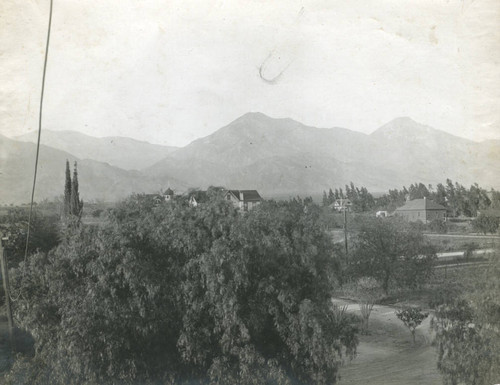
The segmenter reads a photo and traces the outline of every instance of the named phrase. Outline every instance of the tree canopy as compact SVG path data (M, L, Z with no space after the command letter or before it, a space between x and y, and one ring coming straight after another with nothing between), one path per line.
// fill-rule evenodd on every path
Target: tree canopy
M434 248L426 243L422 234L405 221L399 218L367 218L362 219L356 224L357 228L354 237L354 249L350 256L350 269L355 276L361 276L374 277L381 285L387 294L391 284L409 287L417 287L429 277L432 271L432 264L436 256Z
M339 312L331 304L330 296L335 284L336 272L331 242L319 224L319 208L310 201L297 199L289 202L267 202L243 215L215 193L208 202L192 209L182 200L155 204L136 195L121 203L109 214L110 222L100 227L79 226L66 228L60 246L48 253L39 253L28 260L25 280L19 270L12 273L12 282L21 299L14 305L17 322L35 337L37 354L18 361L8 379L12 383L52 383L56 384L105 383L284 384L330 384L336 381L341 362L355 353L357 342L357 320L355 316Z

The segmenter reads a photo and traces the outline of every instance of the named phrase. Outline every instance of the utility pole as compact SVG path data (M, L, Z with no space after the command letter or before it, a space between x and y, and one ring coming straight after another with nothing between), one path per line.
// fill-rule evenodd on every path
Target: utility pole
M8 278L8 270L6 261L4 253L4 242L9 238L4 238L2 233L0 233L0 263L2 278L3 285L5 296L6 310L6 314L8 321L9 336L10 340L11 348L12 350L14 348L13 341L13 326L12 313L10 305L9 283Z

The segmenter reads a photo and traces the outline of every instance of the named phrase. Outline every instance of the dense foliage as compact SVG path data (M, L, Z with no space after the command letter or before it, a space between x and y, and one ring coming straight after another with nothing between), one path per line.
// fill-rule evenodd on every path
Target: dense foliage
M418 287L428 279L432 272L433 262L436 257L434 248L425 242L423 235L412 226L400 218L373 218L367 217L359 220L354 235L354 246L349 255L349 266L351 273L356 277L371 277L377 280L382 286L383 290L387 294L391 285L413 288Z
M411 184L408 188L389 190L389 193L377 199L377 206L391 211L403 205L406 200L410 200L426 198L430 199L447 208L449 216L461 216L472 217L477 215L479 211L488 208L500 208L500 193L493 190L489 192L476 184L474 184L467 188L457 182L453 183L450 179L447 179L445 184L439 183L434 187L430 185L427 186L422 183Z
M4 237L8 238L5 244L7 260L10 267L17 267L24 257L26 246L26 239L28 227L29 208L9 208L5 214L0 216L0 231ZM47 252L57 245L59 241L59 215L56 213L49 213L34 209L32 216L29 244L28 245L28 255L38 250L40 251Z
M497 383L500 376L500 296L500 261L498 253L492 257L489 267L474 270L473 289L458 298L450 299L439 307L432 322L432 326L436 333L436 344L438 351L438 367L447 385L455 385L461 383L473 385L484 385Z
M29 259L24 280L20 269L12 273L12 282L20 299L14 304L17 323L30 332L36 340L36 356L19 359L7 379L12 383L51 384L161 383L222 384L330 384L336 381L341 360L353 356L357 343L357 318L333 308L330 298L335 282L335 266L331 242L319 225L319 208L310 201L267 202L243 216L213 190L210 201L193 209L180 200L159 204L136 195L121 204L110 214L110 222L98 228L79 225L68 227L60 245L49 253L40 253Z
M328 206L332 204L339 199L349 199L352 205L351 209L355 212L365 212L370 210L375 207L375 201L372 195L368 191L366 187L356 187L352 181L349 185L345 185L345 193L342 188L338 189L336 188L333 192L330 187L328 194L325 192L323 192L323 206Z
M475 231L480 232L484 234L491 233L495 233L499 229L500 223L500 218L488 215L487 213L481 213L477 218L472 221L472 225Z
M324 190L322 201L323 206L329 206L338 199L349 199L352 204L351 209L355 212L364 212L378 210L386 210L391 212L404 205L406 201L410 200L426 198L430 199L447 208L449 217L459 216L474 217L486 209L500 209L500 192L494 190L488 191L476 184L474 184L467 188L457 182L447 179L444 184L438 183L435 187L421 183L416 183L412 184L407 188L389 190L388 193L376 198L364 187L359 188L352 183L346 185L344 190L341 188L329 189L328 193Z

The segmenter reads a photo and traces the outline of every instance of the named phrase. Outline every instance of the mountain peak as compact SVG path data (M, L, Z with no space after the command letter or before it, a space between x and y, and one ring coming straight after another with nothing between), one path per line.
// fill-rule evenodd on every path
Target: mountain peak
M370 136L375 137L389 137L393 138L398 137L423 137L439 131L424 124L419 123L415 121L409 117L399 117L392 120L374 131Z
M257 112L248 112L236 119L231 123L228 125L231 125L235 123L253 123L268 122L276 120L276 119L264 114L265 113Z
M369 136L376 138L389 140L399 139L407 141L409 140L436 141L450 140L453 138L461 143L470 143L470 141L466 139L458 137L452 134L439 130L432 127L415 121L409 117L399 117L387 123L376 130Z
M410 117L406 116L402 116L404 117L398 117L394 119L388 123L386 124L403 125L421 125L421 124L417 122Z

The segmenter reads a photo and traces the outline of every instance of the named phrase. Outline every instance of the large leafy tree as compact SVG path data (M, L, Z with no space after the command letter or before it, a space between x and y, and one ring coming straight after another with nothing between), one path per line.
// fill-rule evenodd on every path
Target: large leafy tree
M200 254L188 264L189 276L196 278L187 282L188 305L180 347L186 359L203 364L212 380L224 383L265 383L269 380L282 378L295 379L302 383L334 383L342 357L353 355L357 341L352 317L345 315L341 317L332 309L330 299L333 275L330 242L318 225L319 212L315 205L296 200L288 203L267 202L244 217L237 218L229 233L215 242L209 253Z
M412 288L416 287L423 283L431 274L433 261L436 257L434 249L426 243L422 234L400 218L366 218L362 219L357 225L354 236L354 250L351 257L350 264L354 275L372 277L378 280L387 295L391 284Z
M284 203L268 202L247 214L240 214L214 190L210 192L211 201L192 209L182 200L157 204L137 195L120 204L110 215L109 223L97 229L80 225L66 228L61 245L49 254L40 254L29 260L25 276L18 271L11 275L20 299L15 305L15 314L19 324L34 335L37 353L35 358L20 360L10 375L13 383L153 383L232 384L281 384L310 383L327 384L335 382L342 358L353 356L357 341L354 317L338 312L331 306L330 294L335 284L330 241L318 224L319 208L309 200Z

